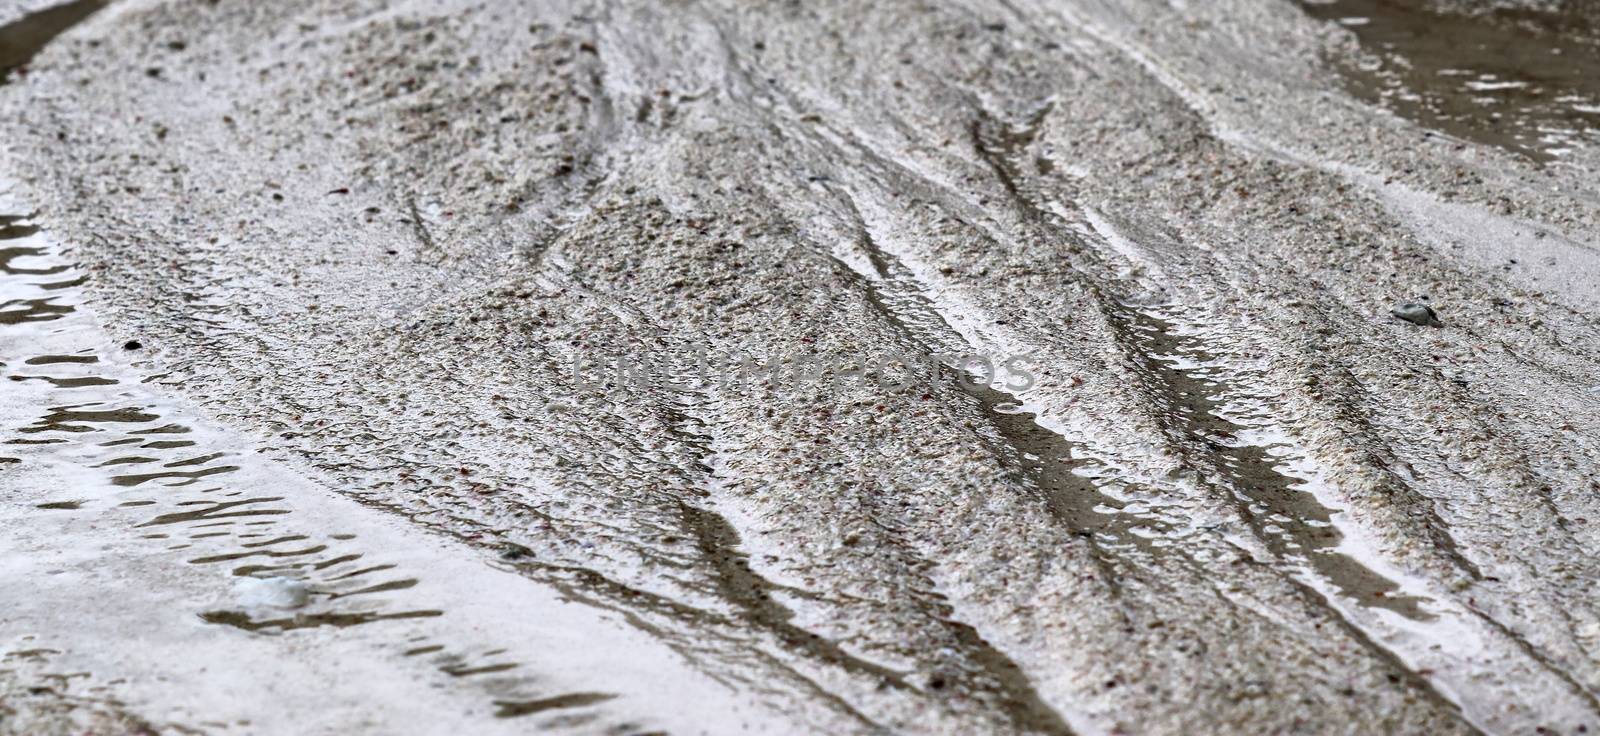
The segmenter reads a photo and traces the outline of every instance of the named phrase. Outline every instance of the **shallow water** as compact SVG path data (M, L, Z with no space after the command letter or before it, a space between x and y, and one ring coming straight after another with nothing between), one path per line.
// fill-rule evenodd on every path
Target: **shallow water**
M32 13L0 27L0 83L14 70L24 65L49 41L105 6L105 0L78 0Z
M1354 33L1371 59L1338 64L1350 91L1361 99L1377 103L1428 128L1473 141L1495 145L1538 160L1558 158L1580 143L1600 141L1600 34L1577 12L1496 9L1471 16L1437 9L1437 4L1420 0L1340 0L1313 2L1300 2L1310 15L1338 23Z

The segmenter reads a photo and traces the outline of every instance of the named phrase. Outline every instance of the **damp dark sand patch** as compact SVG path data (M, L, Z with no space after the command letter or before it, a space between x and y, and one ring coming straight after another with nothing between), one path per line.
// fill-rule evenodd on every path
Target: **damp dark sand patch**
M45 355L26 359L22 364L31 366L42 365L67 364L92 364L98 362L98 357L91 355Z
M84 502L79 500L66 501L48 502L35 504L36 508L51 510L76 510L81 508Z
M613 694L588 692L590 693L575 693L528 701L496 701L497 710L495 715L499 718L514 718L552 710L574 708L600 703L615 698Z
M1313 17L1336 22L1353 32L1370 58L1336 63L1350 92L1360 99L1380 105L1427 128L1472 141L1497 146L1543 162L1558 157L1578 144L1600 142L1600 34L1590 20L1574 12L1497 8L1471 14L1449 12L1426 0L1299 0L1302 7Z
M342 628L381 621L436 617L444 615L442 611L432 610L407 611L394 613L352 612L345 613L334 612L302 614L280 618L258 620L243 612L222 610L202 613L200 617L204 622L230 626L251 632L278 632L327 626Z
M62 378L51 376L16 375L9 378L13 381L43 381L59 388L74 388L113 385L118 382L114 379L99 377L82 377Z
M105 0L77 0L52 7L29 14L13 22L0 27L0 83L15 70L27 64L39 50L53 39L105 6Z

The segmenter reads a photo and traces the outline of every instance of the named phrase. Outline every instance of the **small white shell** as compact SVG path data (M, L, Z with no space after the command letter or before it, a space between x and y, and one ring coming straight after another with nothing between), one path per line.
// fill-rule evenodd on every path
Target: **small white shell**
M282 577L256 578L248 577L235 582L234 591L240 605L250 607L298 608L308 603L309 590L303 581Z

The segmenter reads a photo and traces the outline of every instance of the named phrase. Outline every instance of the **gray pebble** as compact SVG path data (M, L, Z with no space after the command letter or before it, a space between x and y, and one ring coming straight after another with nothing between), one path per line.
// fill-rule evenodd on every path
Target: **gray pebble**
M1398 305L1391 310L1391 315L1420 326L1443 327L1444 325L1438 318L1433 309L1427 305L1411 302Z

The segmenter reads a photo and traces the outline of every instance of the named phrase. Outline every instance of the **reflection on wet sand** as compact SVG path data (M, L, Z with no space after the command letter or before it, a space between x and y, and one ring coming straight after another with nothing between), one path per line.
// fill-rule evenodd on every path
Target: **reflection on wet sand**
M0 83L15 70L23 66L49 41L105 6L105 0L75 0L37 11L4 26L0 26Z
M258 635L279 635L299 630L380 625L440 618L445 610L404 606L404 595L420 581L393 564L375 563L353 533L314 533L295 527L294 509L282 495L252 494L229 485L231 475L241 470L238 453L211 444L210 433L167 418L161 398L111 375L116 370L91 351L0 356L0 365L12 383L45 385L50 399L70 398L70 402L41 405L34 419L6 428L4 444L34 449L24 456L0 458L4 463L66 464L88 480L74 491L88 496L32 504L37 509L59 512L81 511L144 489L151 495L112 504L129 515L127 531L173 551L186 550L173 564L230 565L232 577L282 578L299 581L311 591L305 610L217 609L194 612L199 620ZM52 338L91 330L91 323L74 308L80 275L63 286L62 275L74 270L56 256L45 233L20 215L0 218L0 328L47 330ZM529 698L525 678L505 676L520 664L476 649L434 644L419 648L415 636L394 643L408 654L429 654L435 671L453 678L479 678L500 718L594 705L613 696L588 693ZM9 344L25 349L36 341L15 332ZM42 299L31 295L46 288L58 292Z
M1354 33L1371 60L1340 66L1350 90L1359 98L1381 104L1423 126L1469 140L1492 144L1542 161L1558 157L1582 141L1600 141L1600 35L1578 11L1494 8L1473 14L1444 11L1428 0L1301 0L1308 15L1340 23Z

